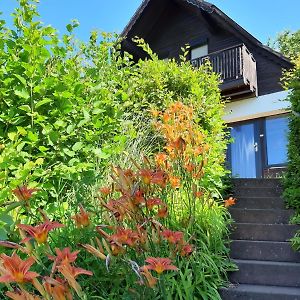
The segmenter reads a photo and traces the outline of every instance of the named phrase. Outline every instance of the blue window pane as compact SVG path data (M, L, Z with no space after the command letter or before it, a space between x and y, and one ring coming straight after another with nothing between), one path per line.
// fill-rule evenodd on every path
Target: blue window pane
M267 157L268 165L272 165L287 164L287 146L288 142L287 138L288 128L288 117L279 117L277 118L270 118L266 119L266 126L267 148Z

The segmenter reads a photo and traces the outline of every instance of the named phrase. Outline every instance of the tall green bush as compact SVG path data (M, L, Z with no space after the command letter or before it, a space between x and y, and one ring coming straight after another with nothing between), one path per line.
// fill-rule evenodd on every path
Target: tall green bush
M34 1L19 0L19 5L14 14L14 29L5 28L4 20L0 24L0 146L0 203L7 200L11 189L28 182L41 188L47 188L52 198L58 196L59 187L71 185L73 181L83 180L86 182L94 180L96 169L104 166L103 161L119 149L111 148L110 142L115 139L123 140L118 136L126 95L123 91L123 83L127 87L127 78L131 72L128 56L121 57L114 37L110 35L99 37L96 32L92 33L88 43L83 43L76 40L72 32L79 24L75 21L67 26L68 34L59 39L57 31L49 26L44 26L39 17Z
M227 245L229 217L218 191L224 171L223 165L226 145L222 118L223 106L218 85L218 76L212 73L210 66L204 66L197 70L186 60L186 48L179 61L161 61L142 40L136 40L137 44L149 53L149 59L133 65L129 54L121 53L117 39L109 34L100 38L93 32L88 43L76 41L73 31L79 24L75 21L67 27L69 33L59 39L56 30L38 21L38 13L33 0L19 0L19 6L14 15L14 29L6 29L2 21L0 31L0 167L0 238L19 243L16 227L18 223L34 225L41 223L37 213L38 208L44 208L49 218L58 220L67 226L63 229L51 234L47 251L53 252L54 247L75 249L79 243L92 244L91 240L98 236L93 225L108 223L112 216L105 215L99 200L98 186L94 180L103 178L103 172L109 164L126 168L132 167L132 158L144 167L143 155L154 158L155 153L164 151L166 144L161 134L150 127L151 119L149 111L164 110L173 103L180 102L193 108L196 116L193 121L205 139L205 158L197 161L201 171L193 179L197 184L197 199L193 198L195 186L182 179L184 193L176 188L162 195L166 202L191 200L197 207L197 216L186 221L188 213L184 211L177 221L170 209L169 219L173 230L184 230L195 246L195 253L190 260L178 265L182 271L168 279L169 299L219 299L218 290L226 277L226 272L230 267ZM106 265L81 250L79 257L79 265L87 269L95 265L94 277L79 280L89 298L117 299L124 298L135 299L135 289L127 288L135 284L136 276L127 262L121 262L124 273L120 273L120 265L111 263L116 272L106 273ZM91 225L86 228L76 228L72 219L81 203L90 214ZM28 201L18 201L11 191L22 185L39 188L38 192ZM138 251L136 260L143 263L143 256ZM47 274L43 264L40 273ZM45 248L37 246L38 251L44 252ZM2 292L6 291L6 287L1 286ZM146 297L153 298L151 293Z
M289 132L288 157L288 168L285 179L284 183L285 187L284 195L287 202L288 206L297 210L297 213L300 213L300 148L300 58L297 59L295 69L291 72L287 78L287 87L291 90L289 95L289 99L291 103L291 110L289 126L290 131Z
M210 151L206 168L206 174L203 180L203 185L210 190L218 198L216 190L222 186L221 178L226 173L223 165L225 158L225 151L227 143L225 137L225 125L223 121L224 103L222 102L219 87L219 78L217 74L212 73L209 65L204 65L198 70L194 69L186 58L188 52L188 48L182 48L182 53L179 64L174 60L164 61L160 60L142 40L136 38L135 42L149 54L150 60L140 60L137 65L138 71L129 78L128 101L128 108L132 116L138 116L139 122L136 124L137 130L140 126L140 118L146 121L150 118L145 113L153 108L163 110L171 103L175 101L180 101L185 104L193 106L197 114L197 121L207 138L207 142L210 146Z

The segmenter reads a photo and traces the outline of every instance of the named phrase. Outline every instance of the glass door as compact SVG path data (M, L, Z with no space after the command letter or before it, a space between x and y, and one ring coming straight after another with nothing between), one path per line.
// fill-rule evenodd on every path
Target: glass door
M261 170L258 165L258 151L257 126L256 121L244 123L239 123L232 125L231 132L231 137L233 140L229 147L229 157L228 157L232 173L232 177L247 178L254 178L261 177Z
M278 116L266 118L265 124L266 140L266 167L286 166L287 162L287 156L288 134L288 116Z

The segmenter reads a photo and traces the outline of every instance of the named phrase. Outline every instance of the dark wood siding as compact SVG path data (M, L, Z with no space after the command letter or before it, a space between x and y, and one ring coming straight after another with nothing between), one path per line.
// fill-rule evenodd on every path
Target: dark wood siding
M159 54L161 58L172 57L178 58L181 52L180 48L186 44L196 45L200 43L208 42L208 48L209 52L215 52L233 46L244 43L252 53L257 63L258 89L258 94L261 95L272 93L283 90L280 84L280 79L282 76L282 67L276 59L272 61L272 55L265 50L258 47L254 47L253 44L244 39L237 33L227 30L206 12L200 9L196 13L194 9L190 9L188 5L179 4L176 0L154 0L150 5L135 25L129 37L138 36L144 38L155 52Z

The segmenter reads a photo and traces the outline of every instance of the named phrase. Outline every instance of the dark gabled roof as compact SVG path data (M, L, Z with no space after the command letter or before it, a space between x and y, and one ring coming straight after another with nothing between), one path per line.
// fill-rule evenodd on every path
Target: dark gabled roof
M246 39L256 46L272 54L281 60L288 64L292 65L291 61L280 53L267 46L263 44L257 39L228 16L216 6L206 1L202 0L179 0L196 8L200 9L212 15L212 16L216 16L220 18L223 22L229 25L233 29L238 32ZM152 0L143 0L143 1L121 34L122 37L126 37L129 34L133 27L139 19L144 11Z

